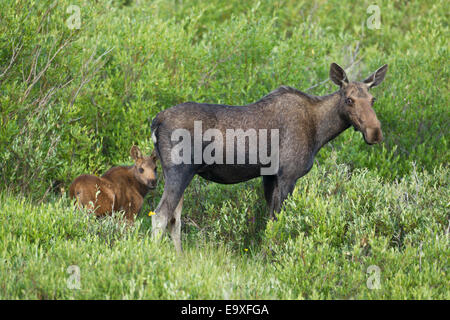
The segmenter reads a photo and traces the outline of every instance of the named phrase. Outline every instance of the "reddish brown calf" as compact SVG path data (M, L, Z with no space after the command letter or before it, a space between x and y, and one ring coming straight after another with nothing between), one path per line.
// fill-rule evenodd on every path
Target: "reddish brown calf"
M78 207L83 207L93 212L98 218L107 215L111 215L113 211L124 211L126 219L132 223L139 212L142 206L144 198L150 189L154 189L157 183L156 164L156 156L154 152L151 156L143 156L141 150L136 146L132 146L130 153L136 164L130 166L120 166L114 167L107 171L103 176L99 177L92 175L82 175L76 178L71 185L69 190L70 198L77 200Z

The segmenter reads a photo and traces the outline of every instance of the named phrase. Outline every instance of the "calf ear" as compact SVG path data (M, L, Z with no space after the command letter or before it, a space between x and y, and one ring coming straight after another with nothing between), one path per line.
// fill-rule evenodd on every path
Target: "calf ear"
M133 145L130 151L130 155L132 159L136 161L137 160L143 158L143 156L141 151L138 146Z
M368 86L369 89L378 85L384 80L388 67L387 63L377 70L362 82L366 83Z
M155 164L157 160L157 156L156 149L154 149L150 157L151 157L152 160Z
M330 79L337 85L341 87L346 87L349 82L346 74L343 68L338 65L339 64L333 63L332 63L330 67Z

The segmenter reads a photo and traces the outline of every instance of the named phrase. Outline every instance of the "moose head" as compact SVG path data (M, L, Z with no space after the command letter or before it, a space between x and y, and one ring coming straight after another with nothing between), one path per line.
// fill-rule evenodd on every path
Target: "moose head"
M340 105L344 114L355 129L363 134L364 139L367 144L375 144L383 141L383 136L380 123L373 108L376 99L370 94L369 90L378 85L383 81L388 68L387 64L385 64L364 80L361 82L353 81L349 81L345 72L338 64L332 62L330 70L330 79L340 87L341 101Z

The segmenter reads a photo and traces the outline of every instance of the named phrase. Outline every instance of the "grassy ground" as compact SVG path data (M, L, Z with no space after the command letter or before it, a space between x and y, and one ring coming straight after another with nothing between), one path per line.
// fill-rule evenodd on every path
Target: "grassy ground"
M171 298L384 299L449 299L449 147L449 8L449 1L376 1L345 1L341 0L211 1L112 0L108 1L47 0L39 1L2 0L0 27L0 299L89 298ZM289 85L312 94L323 95L338 90L327 78L331 61L344 66L350 78L362 80L381 65L390 64L385 81L372 91L377 100L374 108L382 124L384 143L368 147L359 133L349 129L318 152L312 172L300 180L276 222L267 220L260 180L225 187L196 177L187 190L183 212L184 255L176 257L170 240L156 245L149 240L150 219L146 214L157 206L164 182L150 196L135 226L126 228L117 217L99 221L75 211L65 195L71 180L83 173L101 174L112 166L129 162L129 148L135 143L148 153L152 150L150 122L159 111L185 101L241 105L253 102L281 85ZM73 28L78 11L79 28ZM380 26L373 27L379 13Z
M367 170L350 172L346 166L337 166L329 168L317 168L301 181L276 222L268 221L264 216L260 188L254 183L230 188L216 185L211 190L202 190L205 194L204 208L195 206L197 189L205 188L198 179L188 190L183 230L184 254L177 257L169 238L157 245L149 240L149 218L143 213L134 227L126 227L118 217L98 221L83 212L74 211L67 198L60 198L38 205L5 193L0 196L0 257L0 298L55 299L105 299L185 299L385 299L450 299L448 285L449 248L448 244L449 222L448 170L442 168L430 173L414 173L411 177L390 183L382 181ZM224 201L208 196L218 192L240 193L243 202ZM78 266L80 276L79 289L72 289L76 276L68 266ZM205 221L193 224L192 217L200 215L201 210Z

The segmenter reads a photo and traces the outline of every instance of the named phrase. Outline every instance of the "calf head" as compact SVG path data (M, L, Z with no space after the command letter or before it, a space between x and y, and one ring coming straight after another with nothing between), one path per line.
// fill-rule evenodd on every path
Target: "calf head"
M147 186L148 188L153 189L155 188L157 183L156 160L156 156L155 151L149 156L143 156L142 152L137 146L133 146L130 151L131 158L135 161L135 165L133 167L133 172L136 179L142 184Z
M367 144L373 144L381 142L383 138L380 121L378 120L373 107L375 99L369 92L369 89L378 85L383 81L387 71L388 66L386 64L380 68L367 78L361 82L349 82L345 72L337 63L332 63L330 70L330 77L333 82L340 86L340 90L343 102L341 106L344 114L355 129L363 134L364 139Z

